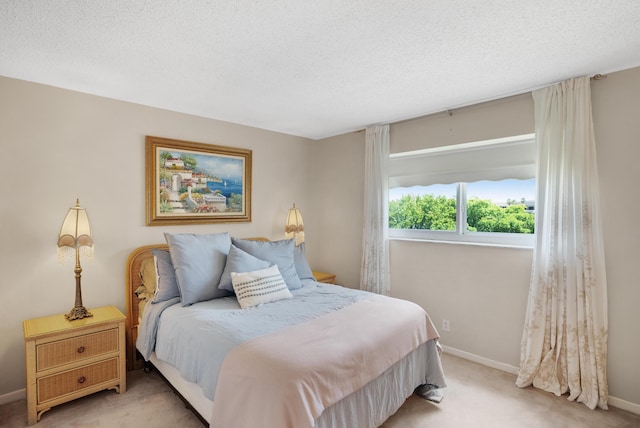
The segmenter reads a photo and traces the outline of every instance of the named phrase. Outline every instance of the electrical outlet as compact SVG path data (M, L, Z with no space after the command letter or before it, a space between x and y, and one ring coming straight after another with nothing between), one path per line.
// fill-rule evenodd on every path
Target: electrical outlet
M442 322L442 327L443 331L450 331L450 324L449 320L443 319Z

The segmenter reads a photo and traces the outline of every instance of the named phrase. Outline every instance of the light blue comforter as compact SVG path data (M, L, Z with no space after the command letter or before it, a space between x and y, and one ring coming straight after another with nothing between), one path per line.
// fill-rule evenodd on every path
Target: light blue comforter
M293 298L269 303L242 310L234 296L202 302L186 307L182 307L178 298L165 302L147 305L138 332L137 347L146 361L154 350L158 358L177 368L185 379L201 386L206 397L213 400L220 367L224 358L232 348L244 342L320 316L327 313L338 310L368 297L371 293L316 282L311 280L305 280L302 288L292 291Z

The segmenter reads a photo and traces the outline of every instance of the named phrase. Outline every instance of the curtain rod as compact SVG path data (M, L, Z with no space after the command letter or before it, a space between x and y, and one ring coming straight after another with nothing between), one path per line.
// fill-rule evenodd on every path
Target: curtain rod
M605 74L596 74L589 79L591 80L603 80L607 78L608 76Z
M451 116L454 110L462 109L463 108L485 103L493 101L497 101L508 98L520 96L531 92L540 88L535 88L527 91L499 97L499 98L488 99L483 101L474 102L470 104L453 107L445 110L411 118L404 119L389 123L389 125L397 124L437 114L445 113ZM590 77L590 81L596 81L603 80L607 79L608 75L599 73ZM351 132L355 133L359 133L363 132L367 129L365 128L356 130ZM543 86L539 87L542 88Z

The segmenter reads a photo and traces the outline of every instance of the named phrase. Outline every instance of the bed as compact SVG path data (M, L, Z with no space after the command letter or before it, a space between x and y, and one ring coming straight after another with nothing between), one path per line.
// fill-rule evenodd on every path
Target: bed
M237 239L225 234L198 235L190 234L166 234L168 243L138 247L129 255L126 268L127 302L127 369L154 367L184 400L204 423L216 428L253 426L270 427L377 427L396 411L414 391L426 397L440 397L440 389L446 386L439 356L438 334L427 314L413 303L335 285L318 283L313 278L304 254L304 245L296 247L292 240L270 241L264 238ZM202 286L204 280L194 272L205 264L209 266L205 275L213 275L217 290ZM179 291L167 294L161 278L174 280ZM258 291L265 285L276 290L267 300ZM157 281L153 293L146 289L150 275ZM254 287L247 294L242 286ZM164 292L166 299L153 299Z

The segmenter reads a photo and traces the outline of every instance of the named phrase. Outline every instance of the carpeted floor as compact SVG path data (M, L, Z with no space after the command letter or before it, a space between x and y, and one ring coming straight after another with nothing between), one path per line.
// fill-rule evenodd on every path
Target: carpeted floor
M386 428L462 428L467 427L486 428L575 428L582 427L605 428L640 427L640 416L617 409L591 411L581 404L568 402L565 397L558 397L532 388L520 389L514 386L515 376L445 354L443 362L448 384L443 401L439 405L413 396L381 427ZM199 428L203 425L182 403L158 375L135 371L128 374L128 388L125 394L119 395L112 391L105 391L54 408L44 413L40 422L34 427L41 428L57 427L99 428L128 427L170 427ZM20 400L0 407L0 427L26 427L26 400Z

